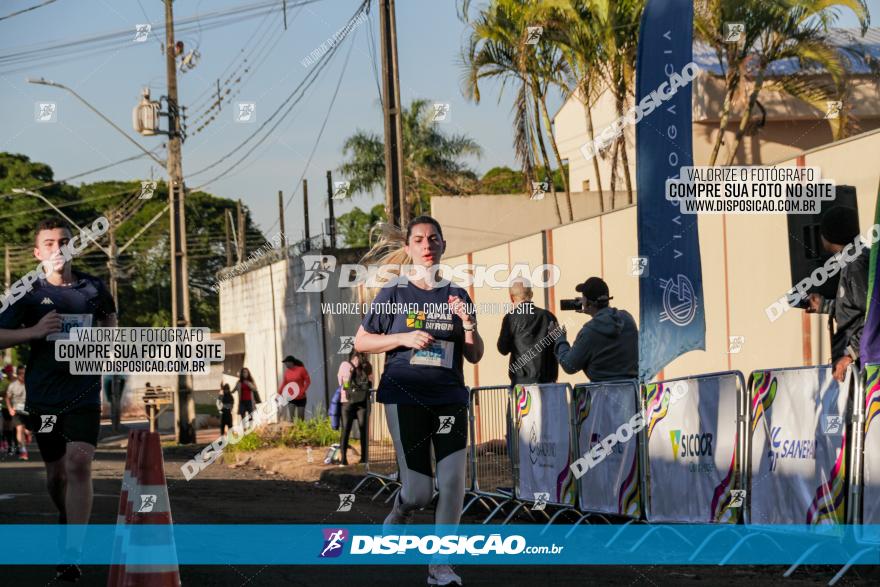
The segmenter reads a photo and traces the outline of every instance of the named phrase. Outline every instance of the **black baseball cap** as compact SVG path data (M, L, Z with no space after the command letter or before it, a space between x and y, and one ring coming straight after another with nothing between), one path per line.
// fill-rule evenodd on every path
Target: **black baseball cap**
M282 363L286 363L290 362L291 363L295 363L296 361L296 359L291 355L287 355L282 361Z
M846 245L854 241L859 234L859 221L858 212L853 208L842 206L835 206L827 210L827 211L822 217L820 224L820 233L829 243L841 245Z
M589 301L597 302L608 301L612 299L609 295L609 289L607 284L601 278L593 276L589 278L584 282L576 286L576 291L583 294Z

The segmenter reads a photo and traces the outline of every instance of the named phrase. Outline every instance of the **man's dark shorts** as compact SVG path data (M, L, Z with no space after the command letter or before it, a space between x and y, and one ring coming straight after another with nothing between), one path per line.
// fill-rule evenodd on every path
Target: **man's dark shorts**
M47 463L57 461L65 455L67 442L82 442L97 446L100 430L101 411L100 406L88 406L71 410L62 414L53 414L48 410L31 410L27 417L27 428L34 433L43 461Z

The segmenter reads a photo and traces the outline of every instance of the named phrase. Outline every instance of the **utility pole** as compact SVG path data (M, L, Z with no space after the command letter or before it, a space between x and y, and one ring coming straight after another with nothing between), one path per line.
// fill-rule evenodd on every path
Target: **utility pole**
M241 200L237 200L237 219L238 241L238 262L241 263L245 258L246 253L245 232L245 219Z
M381 57L383 80L383 106L385 155L386 215L388 221L403 227L408 220L408 213L403 198L404 184L402 115L400 97L395 10L393 0L378 0L381 43Z
M304 226L305 238L306 244L310 242L309 219L308 191L308 182L305 178L303 181L304 211ZM308 244L307 245L307 250L309 249Z
M286 246L286 233L285 229L284 208L284 204L283 199L282 190L278 190L278 195L279 216L280 228L280 234L281 238L282 246Z
M7 296L11 286L11 264L10 245L5 243L4 260L4 294ZM9 347L4 350L4 360L5 364L12 364L12 349Z
M329 228L331 248L336 249L336 230L333 197L334 190L333 189L332 176L331 171L328 170L326 174L327 180L328 205L329 209Z
M116 237L116 226L117 218L114 217L111 221L108 233L109 239L109 252L107 264L109 273L110 291L112 297L117 311L117 318L120 310L118 296L118 267L117 263L118 257Z
M230 232L231 234L231 219L228 208L225 215L225 241L226 263L227 268L233 266L233 261Z
M181 123L179 114L174 29L172 0L165 0L165 49L167 84L168 119L167 168L169 179L169 205L171 252L172 322L174 327L191 327L185 212L185 190L182 167ZM191 444L196 441L195 418L195 409L192 391L191 375L184 373L178 374L174 406L176 417L176 436L178 444Z

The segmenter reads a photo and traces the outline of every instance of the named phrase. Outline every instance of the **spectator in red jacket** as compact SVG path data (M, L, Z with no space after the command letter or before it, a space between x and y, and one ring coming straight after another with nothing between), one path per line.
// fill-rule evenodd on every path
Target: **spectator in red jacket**
M254 412L256 403L260 403L256 385L248 368L242 368L239 375L239 379L234 388L233 393L238 395L239 402L238 415L242 418Z
M292 400L282 407L280 417L287 421L292 421L291 412L301 420L305 419L305 410L307 399L306 393L311 381L310 377L302 362L293 356L289 355L282 360L285 367L282 381L278 391L279 394L285 394Z

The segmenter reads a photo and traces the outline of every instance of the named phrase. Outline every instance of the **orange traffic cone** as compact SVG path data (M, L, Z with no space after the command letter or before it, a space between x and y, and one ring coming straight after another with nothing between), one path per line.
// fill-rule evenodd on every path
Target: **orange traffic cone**
M117 519L117 530L114 542L114 548L112 560L115 563L110 566L108 580L108 587L120 587L124 574L124 562L123 555L127 546L126 526L131 508L131 494L136 491L137 481L137 463L140 445L144 431L137 430L129 432L125 466L122 482Z
M174 561L161 564L125 564L119 587L180 587L180 582L169 499L164 471L164 466L159 435L155 432L142 432L137 451L133 475L136 479L132 486L127 501L126 522L130 525L147 525L166 526L165 530L156 527L154 532L137 532L123 542L124 553L123 560L132 558L133 553L162 550L166 561L170 558Z

